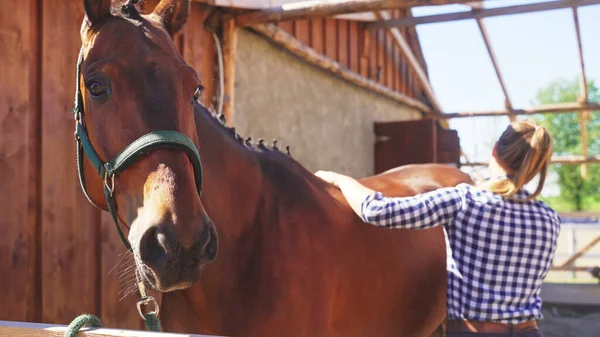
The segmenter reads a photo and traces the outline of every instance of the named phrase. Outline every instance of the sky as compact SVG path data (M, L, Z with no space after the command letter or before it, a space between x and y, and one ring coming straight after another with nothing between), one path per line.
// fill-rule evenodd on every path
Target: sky
M551 82L562 78L571 79L578 78L580 70L576 36L572 10L569 8L549 11L493 17L483 19L512 103L515 108L535 107L534 100L537 90ZM444 112L504 110L504 97L475 19L452 22L418 25L417 31L427 65L431 84ZM462 148L471 161L487 161L494 143L508 124L508 117L455 118L450 121L450 127L458 131ZM578 9L582 38L584 61L588 78L600 83L600 46L594 33L600 32L600 5L582 7ZM412 9L414 17L470 10L466 5L448 5L446 6L418 7ZM484 3L487 8L545 2L549 0L496 0Z

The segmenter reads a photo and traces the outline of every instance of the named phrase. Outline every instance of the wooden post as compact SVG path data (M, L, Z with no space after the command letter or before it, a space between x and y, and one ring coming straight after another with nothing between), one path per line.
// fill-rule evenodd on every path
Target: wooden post
M237 45L237 29L235 21L236 20L230 19L223 23L223 55L224 91L223 114L225 115L227 122L230 126L234 125L235 115L234 107L235 81L235 64Z
M578 46L578 53L580 61L580 103L584 104L588 103L589 98L588 91L584 60L583 55L579 20L578 17L578 10L575 5L572 9L573 16ZM589 112L584 110L579 112L580 132L582 151L582 156L587 157L588 153L587 131L586 122ZM588 173L588 167L586 163L583 163L581 167L581 176L583 180L587 179Z

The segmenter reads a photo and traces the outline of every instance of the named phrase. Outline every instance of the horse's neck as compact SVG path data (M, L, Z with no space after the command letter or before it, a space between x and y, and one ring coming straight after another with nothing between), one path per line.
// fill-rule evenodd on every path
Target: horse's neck
M229 135L225 127L210 112L200 105L196 105L195 114L195 119L199 145L199 150L203 166L203 195L202 202L209 216L215 223L220 232L225 232L228 236L245 231L243 227L251 218L259 200L262 186L262 180L259 166L253 153Z
M330 193L333 188L326 184L288 156L275 150L250 148L241 143L208 111L198 104L196 111L196 124L201 156L204 168L204 182L203 203L209 216L214 221L218 232L226 238L220 246L219 253L222 261L232 258L240 260L246 257L243 249L254 241L266 241L260 236L266 233L272 233L276 227L296 225L288 218L284 221L278 218L283 214L305 214L294 211L299 208L316 210L336 201ZM294 219L302 220L300 216Z

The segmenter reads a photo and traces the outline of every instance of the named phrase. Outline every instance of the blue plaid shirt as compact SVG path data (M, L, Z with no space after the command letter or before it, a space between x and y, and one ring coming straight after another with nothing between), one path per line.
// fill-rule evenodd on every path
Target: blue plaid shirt
M542 319L540 293L542 282L549 270L554 254L560 227L560 219L557 213L540 201L519 202L504 198L489 191L466 184L461 184L453 188L445 188L412 197L398 198L388 198L377 192L370 195L363 201L361 210L363 221L382 227L422 229L440 225L444 226L447 244L448 277L447 304L448 319L466 319L480 321L492 321L515 324L530 319ZM517 198L525 198L530 194L524 189L517 194Z

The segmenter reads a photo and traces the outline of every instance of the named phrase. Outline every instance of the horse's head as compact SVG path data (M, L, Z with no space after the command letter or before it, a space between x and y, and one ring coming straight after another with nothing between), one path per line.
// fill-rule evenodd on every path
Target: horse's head
M218 244L216 231L200 200L202 177L201 162L196 149L198 143L195 126L192 100L200 84L196 72L186 64L177 50L171 37L184 25L189 13L189 1L162 0L152 14L140 15L131 1L113 8L110 0L84 0L85 16L81 31L83 46L81 52L78 79L78 98L76 106L77 138L82 150L80 155L89 159L80 161L82 185L91 202L103 209L111 211L121 223L130 227L126 244L130 244L136 261L138 275L158 290L167 291L188 287L198 280L204 265L216 258Z

